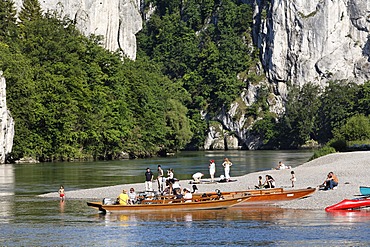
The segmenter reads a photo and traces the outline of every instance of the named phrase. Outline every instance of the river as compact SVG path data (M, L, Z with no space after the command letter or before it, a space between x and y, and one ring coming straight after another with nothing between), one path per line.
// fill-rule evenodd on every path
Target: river
M64 204L53 198L43 198L36 195L57 191L61 183L65 186L66 191L128 183L142 182L146 166L155 170L159 163L164 169L173 168L178 179L189 179L194 172L200 171L208 175L208 159L215 159L218 169L216 175L221 175L222 170L220 165L224 157L229 157L233 164L231 176L237 176L256 171L271 169L280 159L287 165L294 167L304 163L313 153L309 151L209 151L207 152L182 152L174 157L102 162L66 162L31 164L12 164L0 165L0 246L7 246L298 246L370 246L368 231L370 224L370 211L350 212L335 214L329 214L324 211L290 210L273 207L243 208L188 212L162 212L100 215L94 209L88 208L84 200L67 200Z

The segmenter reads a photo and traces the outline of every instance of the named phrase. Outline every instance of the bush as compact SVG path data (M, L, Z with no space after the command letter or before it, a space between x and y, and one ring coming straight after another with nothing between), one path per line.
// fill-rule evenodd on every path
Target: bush
M331 140L325 145L333 148L337 151L341 151L340 152L348 150L347 149L347 145L345 140L343 139L333 139Z
M309 159L312 160L313 160L322 156L324 156L331 153L336 153L336 151L333 147L329 146L324 146L324 147L314 152L313 156Z

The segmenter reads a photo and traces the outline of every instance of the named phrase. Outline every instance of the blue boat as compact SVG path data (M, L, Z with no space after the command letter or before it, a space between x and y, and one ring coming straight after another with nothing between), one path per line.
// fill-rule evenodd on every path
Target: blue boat
M368 186L360 186L360 191L361 195L366 196L370 196L370 187Z

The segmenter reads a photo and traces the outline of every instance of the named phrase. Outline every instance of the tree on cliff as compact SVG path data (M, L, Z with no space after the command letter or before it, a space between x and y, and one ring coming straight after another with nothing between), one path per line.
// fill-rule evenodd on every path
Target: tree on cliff
M14 39L16 35L16 27L17 29L16 22L16 9L13 1L11 0L2 0L4 1L0 1L0 41L6 41L9 39Z
M38 0L23 0L23 4L20 12L18 17L22 23L25 23L29 21L34 21L42 18L42 14L43 14L40 4Z

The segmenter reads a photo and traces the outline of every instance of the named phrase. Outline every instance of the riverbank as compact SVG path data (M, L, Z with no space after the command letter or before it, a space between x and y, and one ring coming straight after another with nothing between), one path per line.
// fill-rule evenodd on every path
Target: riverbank
M237 182L210 184L197 184L199 192L206 192L218 189L222 191L232 191L250 189L254 187L258 180L258 176L264 176L268 174L275 178L277 187L291 188L290 173L292 170L296 173L297 180L295 184L295 188L299 188L316 187L323 183L328 172L332 171L339 177L339 184L338 189L329 191L317 191L311 197L300 200L279 203L279 207L295 209L323 209L328 206L338 202L345 198L355 198L359 193L359 185L370 185L370 151L358 151L360 152L337 153L324 156L291 169L281 170L269 170L258 172L250 173L243 176L232 176ZM66 191L67 198L82 199L90 199L115 198L124 189L135 188L136 192L144 190L144 183L137 183L135 184L127 184L105 187L90 189L71 191ZM190 180L180 180L181 187L191 187ZM39 196L46 197L58 197L58 193L47 193ZM156 188L155 183L153 187Z

